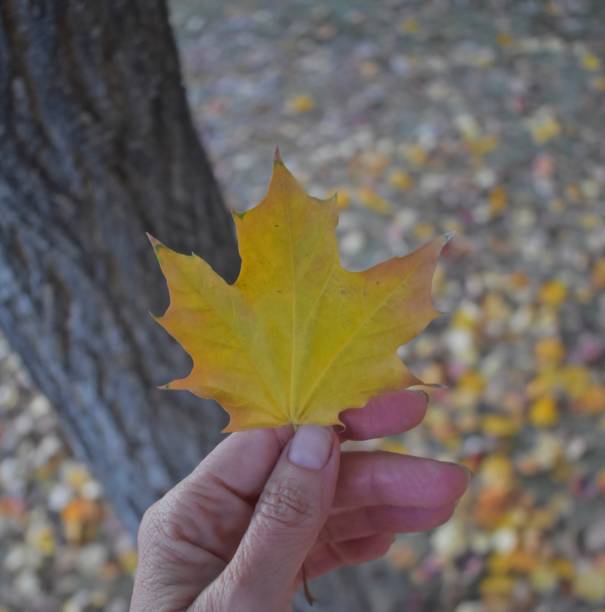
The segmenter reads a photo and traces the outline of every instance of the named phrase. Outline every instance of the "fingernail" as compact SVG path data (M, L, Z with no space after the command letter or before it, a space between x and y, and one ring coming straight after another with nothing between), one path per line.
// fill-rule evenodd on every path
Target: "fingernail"
M421 390L413 389L412 392L415 393L424 398L424 399L427 404L429 400L429 396L427 392L423 390Z
M322 469L327 462L331 451L333 440L333 436L331 428L313 425L304 425L298 428L291 442L288 454L288 458L293 464L307 469L318 470Z

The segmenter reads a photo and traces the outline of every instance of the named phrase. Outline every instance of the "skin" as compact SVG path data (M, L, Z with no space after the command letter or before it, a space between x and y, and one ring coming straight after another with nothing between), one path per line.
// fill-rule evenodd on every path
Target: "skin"
M302 565L308 580L349 564L359 564L386 554L396 534L429 530L447 521L468 485L470 472L457 464L385 452L341 452L340 443L346 440L364 440L402 433L419 424L426 413L427 399L425 394L404 390L372 399L364 409L344 411L341 417L346 426L344 431L328 430L327 461L322 469L310 469L294 464L287 455L294 435L291 427L235 432L218 445L191 474L150 507L142 519L138 539L139 559L130 611L181 612L285 612L291 609L291 598L302 581Z

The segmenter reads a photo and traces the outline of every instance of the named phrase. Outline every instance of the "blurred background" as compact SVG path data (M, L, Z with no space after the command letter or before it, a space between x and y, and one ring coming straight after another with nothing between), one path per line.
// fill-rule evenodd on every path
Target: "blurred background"
M399 537L386 559L363 568L368 609L377 612L531 610L552 612L605 610L605 145L605 2L583 0L460 2L347 2L172 0L170 8L191 109L229 206L240 210L255 204L265 192L276 143L286 163L311 193L323 197L337 191L341 214L338 231L343 262L355 270L413 249L438 233L455 232L436 279L436 302L445 315L402 352L413 371L444 388L431 391L430 410L423 425L402 437L379 442L390 450L461 461L474 471L472 486L451 522L431 533ZM136 557L132 542L105 502L102 488L70 454L47 399L38 394L5 341L0 342L0 611L127 611Z

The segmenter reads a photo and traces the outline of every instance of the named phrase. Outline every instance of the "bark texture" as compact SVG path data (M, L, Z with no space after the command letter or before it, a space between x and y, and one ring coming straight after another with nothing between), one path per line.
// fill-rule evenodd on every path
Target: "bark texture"
M181 81L176 51L162 0L68 0L0 0L0 325L37 385L54 403L70 445L101 480L121 519L133 533L143 510L195 464L216 442L225 418L216 405L185 393L159 391L154 387L190 370L189 358L148 315L164 310L168 297L146 231L182 252L195 251L210 261L216 270L232 280L239 265L231 224L206 157L194 132Z

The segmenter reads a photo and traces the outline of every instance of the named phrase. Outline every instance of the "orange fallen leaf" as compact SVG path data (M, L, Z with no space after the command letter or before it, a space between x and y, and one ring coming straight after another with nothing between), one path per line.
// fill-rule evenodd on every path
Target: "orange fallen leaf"
M496 39L497 43L501 46L505 48L509 47L514 44L514 39L510 33L502 31L497 34Z
M597 414L605 412L605 385L596 384L592 384L583 391L577 401L576 411L588 414Z
M362 272L351 272L340 266L335 231L339 211L333 199L321 200L308 196L277 155L268 192L259 205L244 214L234 215L242 263L239 278L230 286L198 256L178 254L151 238L169 288L171 304L159 321L191 356L194 364L191 374L166 386L171 389L186 389L197 395L217 399L232 417L226 431L309 423L327 425L339 423L338 414L346 408L363 406L369 398L384 391L405 388L419 383L397 356L396 349L419 334L438 314L431 302L432 276L445 238L437 238L406 257L396 257Z
M591 273L591 282L595 289L600 290L605 290L605 257L602 257L595 262L595 263Z
M66 538L69 542L76 543L81 543L89 540L93 538L96 532L98 526L104 515L103 507L97 502L83 498L75 498L67 504L61 513L61 517L63 524Z

